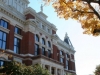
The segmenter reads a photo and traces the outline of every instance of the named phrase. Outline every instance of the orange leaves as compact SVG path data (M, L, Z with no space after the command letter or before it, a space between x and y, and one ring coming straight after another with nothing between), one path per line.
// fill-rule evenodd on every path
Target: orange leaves
M97 16L93 13L93 10L89 7L88 3L83 1L84 0L74 0L76 1L72 0L45 0L49 2L53 1L53 4L52 4L55 10L56 13L57 11L57 15L62 18L65 18L66 20L70 18L77 20L81 23L82 27L84 30L84 32L83 33L87 34L98 35L98 31L97 33L94 33L95 28L96 29L100 29L100 21Z

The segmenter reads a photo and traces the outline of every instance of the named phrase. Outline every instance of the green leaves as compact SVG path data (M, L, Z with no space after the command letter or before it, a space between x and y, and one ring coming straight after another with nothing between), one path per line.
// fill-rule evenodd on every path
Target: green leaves
M95 70L94 74L96 75L100 75L100 65L98 65Z
M29 66L27 66L23 64L13 61L14 62L7 62L2 70L2 73L5 73L7 75L50 75L49 72L41 67L40 64L33 65Z

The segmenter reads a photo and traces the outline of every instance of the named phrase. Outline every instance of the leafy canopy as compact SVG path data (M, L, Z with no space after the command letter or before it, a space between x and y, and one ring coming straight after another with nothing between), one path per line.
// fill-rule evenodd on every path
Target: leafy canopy
M53 6L55 10L56 13L57 11L57 15L61 18L65 18L66 20L70 18L74 19L81 23L81 25L84 30L83 34L84 33L87 34L91 34L95 36L98 36L100 32L100 19L99 12L100 14L99 10L100 12L99 7L99 0L43 0L46 4L51 3L52 3ZM98 7L97 6L95 10L95 8L96 4Z
M5 74L6 75L50 75L49 71L45 69L42 68L40 64L33 65L29 66L27 66L23 64L13 61L14 62L5 62L5 64L1 70L0 68L0 73L3 73L3 75Z
M94 74L96 75L100 75L100 65L98 65L95 70Z

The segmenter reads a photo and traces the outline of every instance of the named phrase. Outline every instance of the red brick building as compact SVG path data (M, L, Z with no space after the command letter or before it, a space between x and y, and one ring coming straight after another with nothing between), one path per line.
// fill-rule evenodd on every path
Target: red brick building
M64 41L63 41L58 37L56 33L57 29L54 25L46 20L47 16L41 11L37 13L35 10L30 7L28 7L29 1L27 0L0 0L0 66L2 66L4 62L2 61L5 60L17 61L21 63L25 63L27 65L33 65L37 63L40 63L43 67L44 68L48 69L52 75L67 75L71 74L76 75L75 66L75 62L74 55L75 51L73 47L67 34L65 36Z

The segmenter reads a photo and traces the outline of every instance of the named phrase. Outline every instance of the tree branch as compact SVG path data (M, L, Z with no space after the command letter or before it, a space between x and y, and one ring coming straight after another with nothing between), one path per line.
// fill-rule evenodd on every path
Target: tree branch
M85 12L77 9L73 10L72 8L73 11L77 11L83 13L95 13L93 12Z
M94 12L94 13L100 20L100 15L98 13L91 5L89 1L87 1L87 2L89 6Z

